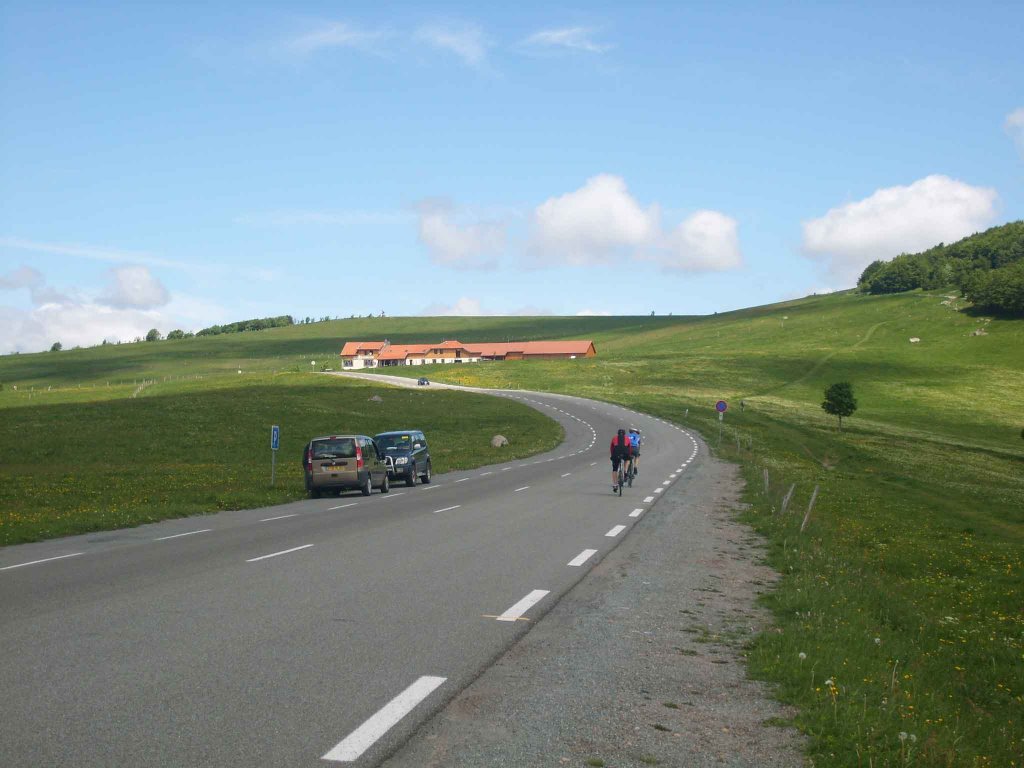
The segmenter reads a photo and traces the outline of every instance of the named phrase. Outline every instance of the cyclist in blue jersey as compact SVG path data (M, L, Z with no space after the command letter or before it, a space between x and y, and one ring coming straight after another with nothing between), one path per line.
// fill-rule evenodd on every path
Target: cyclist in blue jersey
M641 438L640 429L634 427L630 427L628 436L632 447L632 455L630 465L631 470L635 476L638 475L638 461L640 453L639 449L641 442Z

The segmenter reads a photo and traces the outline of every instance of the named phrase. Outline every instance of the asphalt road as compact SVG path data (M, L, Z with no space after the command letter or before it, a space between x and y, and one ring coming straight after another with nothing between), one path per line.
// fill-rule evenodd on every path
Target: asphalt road
M0 549L0 766L230 766L377 765L493 662L615 545L700 454L693 437L674 425L606 404L564 396L506 392L560 421L567 439L556 451L533 458L435 477L434 483L365 497L357 493L266 508L182 519L131 529ZM640 478L620 497L611 494L607 445L617 427L631 424L641 427L645 439Z

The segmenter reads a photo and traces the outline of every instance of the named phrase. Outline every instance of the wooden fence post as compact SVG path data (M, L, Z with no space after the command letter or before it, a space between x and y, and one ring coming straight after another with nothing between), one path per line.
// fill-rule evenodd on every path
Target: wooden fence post
M780 514L784 514L786 511L789 503L795 490L795 483L790 485L790 487L783 500L781 504Z
M800 532L803 533L809 521L819 490L819 486L815 485L807 510L801 525Z

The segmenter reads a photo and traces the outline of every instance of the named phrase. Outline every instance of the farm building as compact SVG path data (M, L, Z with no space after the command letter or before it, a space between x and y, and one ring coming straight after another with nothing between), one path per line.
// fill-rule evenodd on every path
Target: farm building
M340 354L343 368L348 369L409 365L464 363L497 360L538 360L571 359L596 356L596 350L592 341L544 341L496 343L486 342L464 344L455 340L448 340L435 344L392 344L386 340L382 342L347 341Z

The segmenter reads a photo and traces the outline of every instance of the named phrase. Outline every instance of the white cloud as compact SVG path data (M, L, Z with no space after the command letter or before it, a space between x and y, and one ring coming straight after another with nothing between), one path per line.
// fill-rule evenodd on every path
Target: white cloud
M602 53L610 50L612 46L595 42L592 38L593 29L585 27L573 27L568 28L541 30L531 35L522 41L524 46L536 49L555 49L559 48L592 53Z
M686 218L667 238L667 248L658 254L657 260L667 269L690 271L722 271L739 268L742 264L737 221L717 211L701 210Z
M103 304L119 309L152 309L167 304L170 298L168 291L160 281L144 266L125 266L111 269L109 275L109 283L101 298Z
M480 26L474 24L448 25L438 25L421 26L415 33L415 38L436 48L454 53L466 63L471 66L479 66L485 61L490 42Z
M803 222L803 248L808 255L826 263L830 276L851 285L868 264L877 259L890 259L902 252L918 252L942 242L953 242L986 227L994 219L998 197L994 189L972 186L942 175L931 175L906 186L897 186L880 189L867 198L831 209L823 217Z
M309 55L324 49L343 47L352 48L366 49L374 45L383 37L383 33L376 31L369 31L356 28L349 24L338 22L326 22L315 28L285 41L282 47L290 53L301 55Z
M1004 124L1004 128L1008 134L1012 137L1019 153L1024 157L1024 106L1015 110L1006 117Z
M562 263L574 266L610 263L618 258L652 261L669 270L698 271L714 271L738 268L741 264L737 221L717 211L701 210L688 217L668 234L662 228L660 207L655 203L644 209L629 192L623 178L603 173L590 179L580 189L548 200L536 208L533 215L530 248L537 262L546 265Z
M559 261L577 266L595 263L607 263L614 257L649 244L658 230L660 215L656 205L644 210L629 193L623 178L602 173L590 179L578 190L547 200L534 211L533 220L532 247L539 254L552 261Z
M434 262L441 265L459 268L493 268L496 264L496 257L505 247L505 226L496 222L479 222L460 225L455 219L455 212L452 204L439 200L425 200L416 205L419 212L419 239L427 248Z

